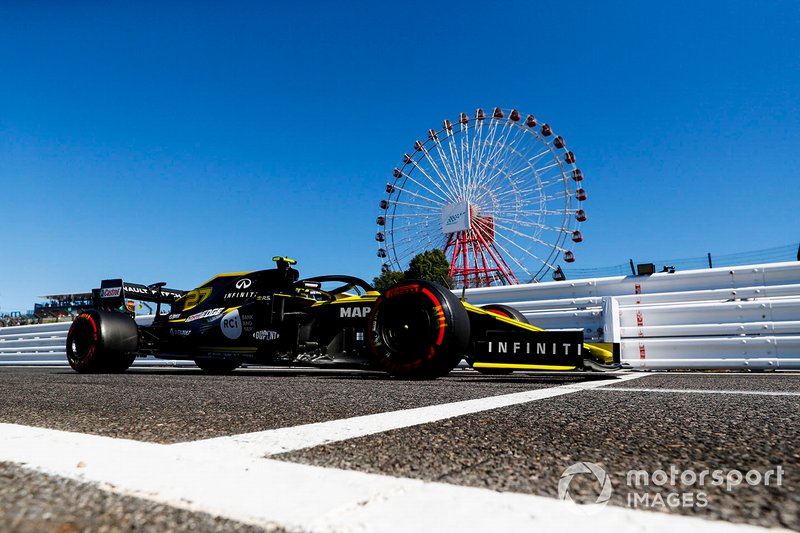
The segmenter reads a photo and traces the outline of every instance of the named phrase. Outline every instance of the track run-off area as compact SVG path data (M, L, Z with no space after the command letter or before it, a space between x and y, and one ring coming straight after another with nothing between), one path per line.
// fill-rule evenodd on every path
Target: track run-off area
M800 441L797 430L800 408L800 372L761 373L521 373L491 377L461 368L436 381L402 381L376 373L250 367L226 376L209 376L194 368L136 368L119 375L80 375L65 367L1 367L0 376L0 522L6 531L154 530L319 531L525 531L583 527L595 531L661 531L682 528L729 531L777 528L800 530Z

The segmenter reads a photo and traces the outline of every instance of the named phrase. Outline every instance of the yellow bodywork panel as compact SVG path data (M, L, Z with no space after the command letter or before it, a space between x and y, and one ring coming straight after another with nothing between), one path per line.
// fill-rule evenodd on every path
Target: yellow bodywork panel
M356 296L344 293L342 294L335 295L334 303L350 303L373 302L381 295L378 291L370 291L361 296ZM314 306L327 305L333 302L329 300L323 300L315 303Z
M175 301L175 308L180 308L181 312L189 310L197 306L210 296L214 289L213 282L218 279L238 277L250 274L253 272L234 272L230 273L225 273L216 275L199 286L183 295Z
M181 300L183 300L183 307L182 311L186 311L195 307L205 300L213 291L212 287L206 287L208 286L194 289L184 294Z
M575 366L538 365L524 364L489 363L488 363L474 362L473 365L474 368L490 368L505 369L528 370L556 370L560 371L575 370Z

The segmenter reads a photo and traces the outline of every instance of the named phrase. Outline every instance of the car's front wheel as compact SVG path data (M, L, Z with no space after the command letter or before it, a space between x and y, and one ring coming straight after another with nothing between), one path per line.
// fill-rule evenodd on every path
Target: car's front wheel
M368 319L368 340L372 356L377 365L394 376L411 379L433 379L449 373L460 361L466 352L470 337L470 322L466 311L456 296L449 290L432 282L417 280L406 280L392 287L378 298Z
M480 307L481 309L500 316L513 319L526 324L530 324L526 316L515 308L504 304L488 304Z

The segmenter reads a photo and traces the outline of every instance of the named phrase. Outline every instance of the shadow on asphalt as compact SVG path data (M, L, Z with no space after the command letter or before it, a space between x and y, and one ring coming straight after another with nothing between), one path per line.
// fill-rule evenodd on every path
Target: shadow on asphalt
M404 382L429 382L437 380L419 380L396 378L379 371L343 369L297 368L256 368L252 367L239 369L229 374L209 374L198 368L189 367L179 368L140 368L130 368L121 375L136 376L203 376L210 379L223 377L228 378L243 379L265 377L297 377L344 380L370 380ZM543 371L533 372L519 371L509 375L486 375L470 370L458 369L439 379L441 380L480 384L509 384L532 383L564 384L603 380L619 380L620 373ZM55 375L81 375L70 369L60 368L50 368L48 373Z

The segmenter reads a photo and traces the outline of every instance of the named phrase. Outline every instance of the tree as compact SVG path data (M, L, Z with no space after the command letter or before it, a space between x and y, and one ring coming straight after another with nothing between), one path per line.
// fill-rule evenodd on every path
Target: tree
M449 274L450 266L445 254L440 249L434 249L416 255L409 263L409 267L405 272L387 271L382 272L381 275L373 279L373 286L380 291L384 291L393 285L405 279L419 279L431 281L441 284L448 288L452 289L453 285L452 280Z
M378 290L383 292L395 284L405 279L405 272L389 271L383 271L381 275L373 279L373 286Z
M419 254L412 259L409 264L409 269L405 272L406 278L421 279L436 282L448 288L453 288L453 283L449 274L450 270L450 265L444 253L438 249L434 249Z

